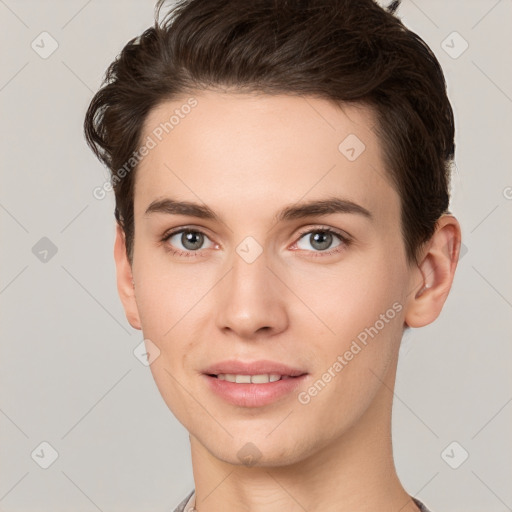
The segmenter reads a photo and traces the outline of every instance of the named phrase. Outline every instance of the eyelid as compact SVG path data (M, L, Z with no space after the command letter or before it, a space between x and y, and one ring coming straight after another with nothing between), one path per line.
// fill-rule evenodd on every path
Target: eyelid
M166 240L171 237L179 233L187 231L192 232L196 232L200 233L209 238L209 235L205 232L205 228L199 227L192 225L186 225L182 226L178 226L165 231L161 238L162 240Z
M352 237L347 233L341 230L324 225L316 225L314 226L310 226L299 231L298 235L300 239L304 235L313 232L326 232L334 234L341 238L343 241L348 242L352 241Z

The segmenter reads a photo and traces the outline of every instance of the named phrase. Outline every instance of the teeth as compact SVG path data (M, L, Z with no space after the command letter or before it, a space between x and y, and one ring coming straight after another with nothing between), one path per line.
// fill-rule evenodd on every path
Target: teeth
M225 374L220 374L216 376L221 380L224 380L235 383L253 383L260 384L278 381L282 378L282 379L289 378L288 376L282 376L278 374L245 375Z

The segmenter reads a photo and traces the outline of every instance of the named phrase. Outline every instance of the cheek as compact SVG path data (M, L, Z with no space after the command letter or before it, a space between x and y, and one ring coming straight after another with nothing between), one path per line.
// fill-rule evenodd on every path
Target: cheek
M172 265L140 258L138 268L134 263L134 276L137 284L135 295L144 338L149 339L157 346L160 352L159 358L151 365L155 378L157 368L159 380L170 381L165 369L177 377L194 370L197 360L190 361L186 358L191 354L197 357L212 333L215 311L214 290L218 277L213 268L200 264L192 264ZM166 384L172 386L172 381Z
M192 353L197 355L198 351L193 348L198 341L206 337L198 331L204 331L205 327L198 316L204 307L201 299L212 285L191 279L193 265L188 266L186 272L175 267L172 272L146 262L143 267L137 270L136 279L136 299L144 338L150 340L159 349L158 357L149 365L153 378L167 406L175 416L181 419L188 418L188 412L191 407L190 397L185 390L191 390L190 378L194 367L185 361L187 354ZM202 411L196 411L198 417Z
M304 389L299 401L304 410L302 418L315 430L322 424L323 435L328 438L348 429L364 414L387 380L387 376L395 361L403 329L403 308L397 290L393 289L393 283L387 283L383 280L363 279L360 275L358 279L346 279L342 287L329 286L325 295L329 299L324 301L322 309L318 309L323 320L332 331L320 337L313 337L315 344L314 353L319 355L315 363L315 373L310 387ZM321 306L322 301L318 299L315 307Z
M135 294L136 301L142 328L144 336L159 344L159 340L163 338L165 333L172 327L172 318L169 317L169 311L173 310L173 303L177 301L172 292L173 288L165 287L157 280L142 277L138 279Z
M134 250L133 273L136 284L135 295L143 332L149 337L153 336L157 340L162 340L171 335L174 327L199 301L207 289L207 285L197 265L191 264L171 264L162 250L154 250L148 249L142 245Z
M389 325L400 324L399 313L403 307L404 295L403 291L406 284L406 276L401 266L382 257L355 259L337 266L311 268L300 272L292 270L286 280L293 284L294 290L314 316L308 313L309 317L326 337L338 340L337 350L342 348L360 333L377 324L380 331L384 320L387 331Z
M297 293L320 318L309 327L302 321L303 330L309 329L309 335L304 337L314 340L316 354L320 354L317 361L316 370L320 389L324 382L338 398L334 399L341 404L358 403L361 408L380 386L383 378L398 349L403 329L403 291L406 280L402 267L378 257L372 261L362 262L335 272L314 273L295 281ZM315 329L321 329L321 336L310 336ZM323 396L328 402L329 391Z

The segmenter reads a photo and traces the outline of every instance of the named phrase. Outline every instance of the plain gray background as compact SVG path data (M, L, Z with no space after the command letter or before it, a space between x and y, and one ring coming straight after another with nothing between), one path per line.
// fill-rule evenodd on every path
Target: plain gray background
M168 512L193 488L188 435L163 402L149 371L132 353L143 337L128 325L117 296L112 249L114 237L113 195L97 201L91 192L109 176L84 143L82 132L83 115L107 67L127 41L152 24L154 1L91 0L53 1L0 0L1 75L0 80L2 177L0 195L2 246L0 265L1 356L0 407L1 448L0 511L143 511ZM443 64L457 121L457 146L452 209L462 223L464 247L453 289L441 317L432 325L406 334L401 351L393 417L394 449L398 473L407 491L425 502L435 512L499 512L512 510L512 464L511 307L512 201L511 148L512 76L510 62L512 7L511 0L405 0L399 12L406 25L426 40ZM40 467L51 460L52 449L59 455L47 469Z

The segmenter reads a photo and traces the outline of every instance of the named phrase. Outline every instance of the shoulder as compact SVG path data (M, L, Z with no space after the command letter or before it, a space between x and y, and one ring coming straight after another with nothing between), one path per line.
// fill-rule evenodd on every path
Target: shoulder
M412 498L413 500L418 507L420 511L421 512L431 512L421 501L413 497Z
M180 503L174 510L173 512L184 512L185 510L185 508L188 502L194 493L195 489L193 489Z

